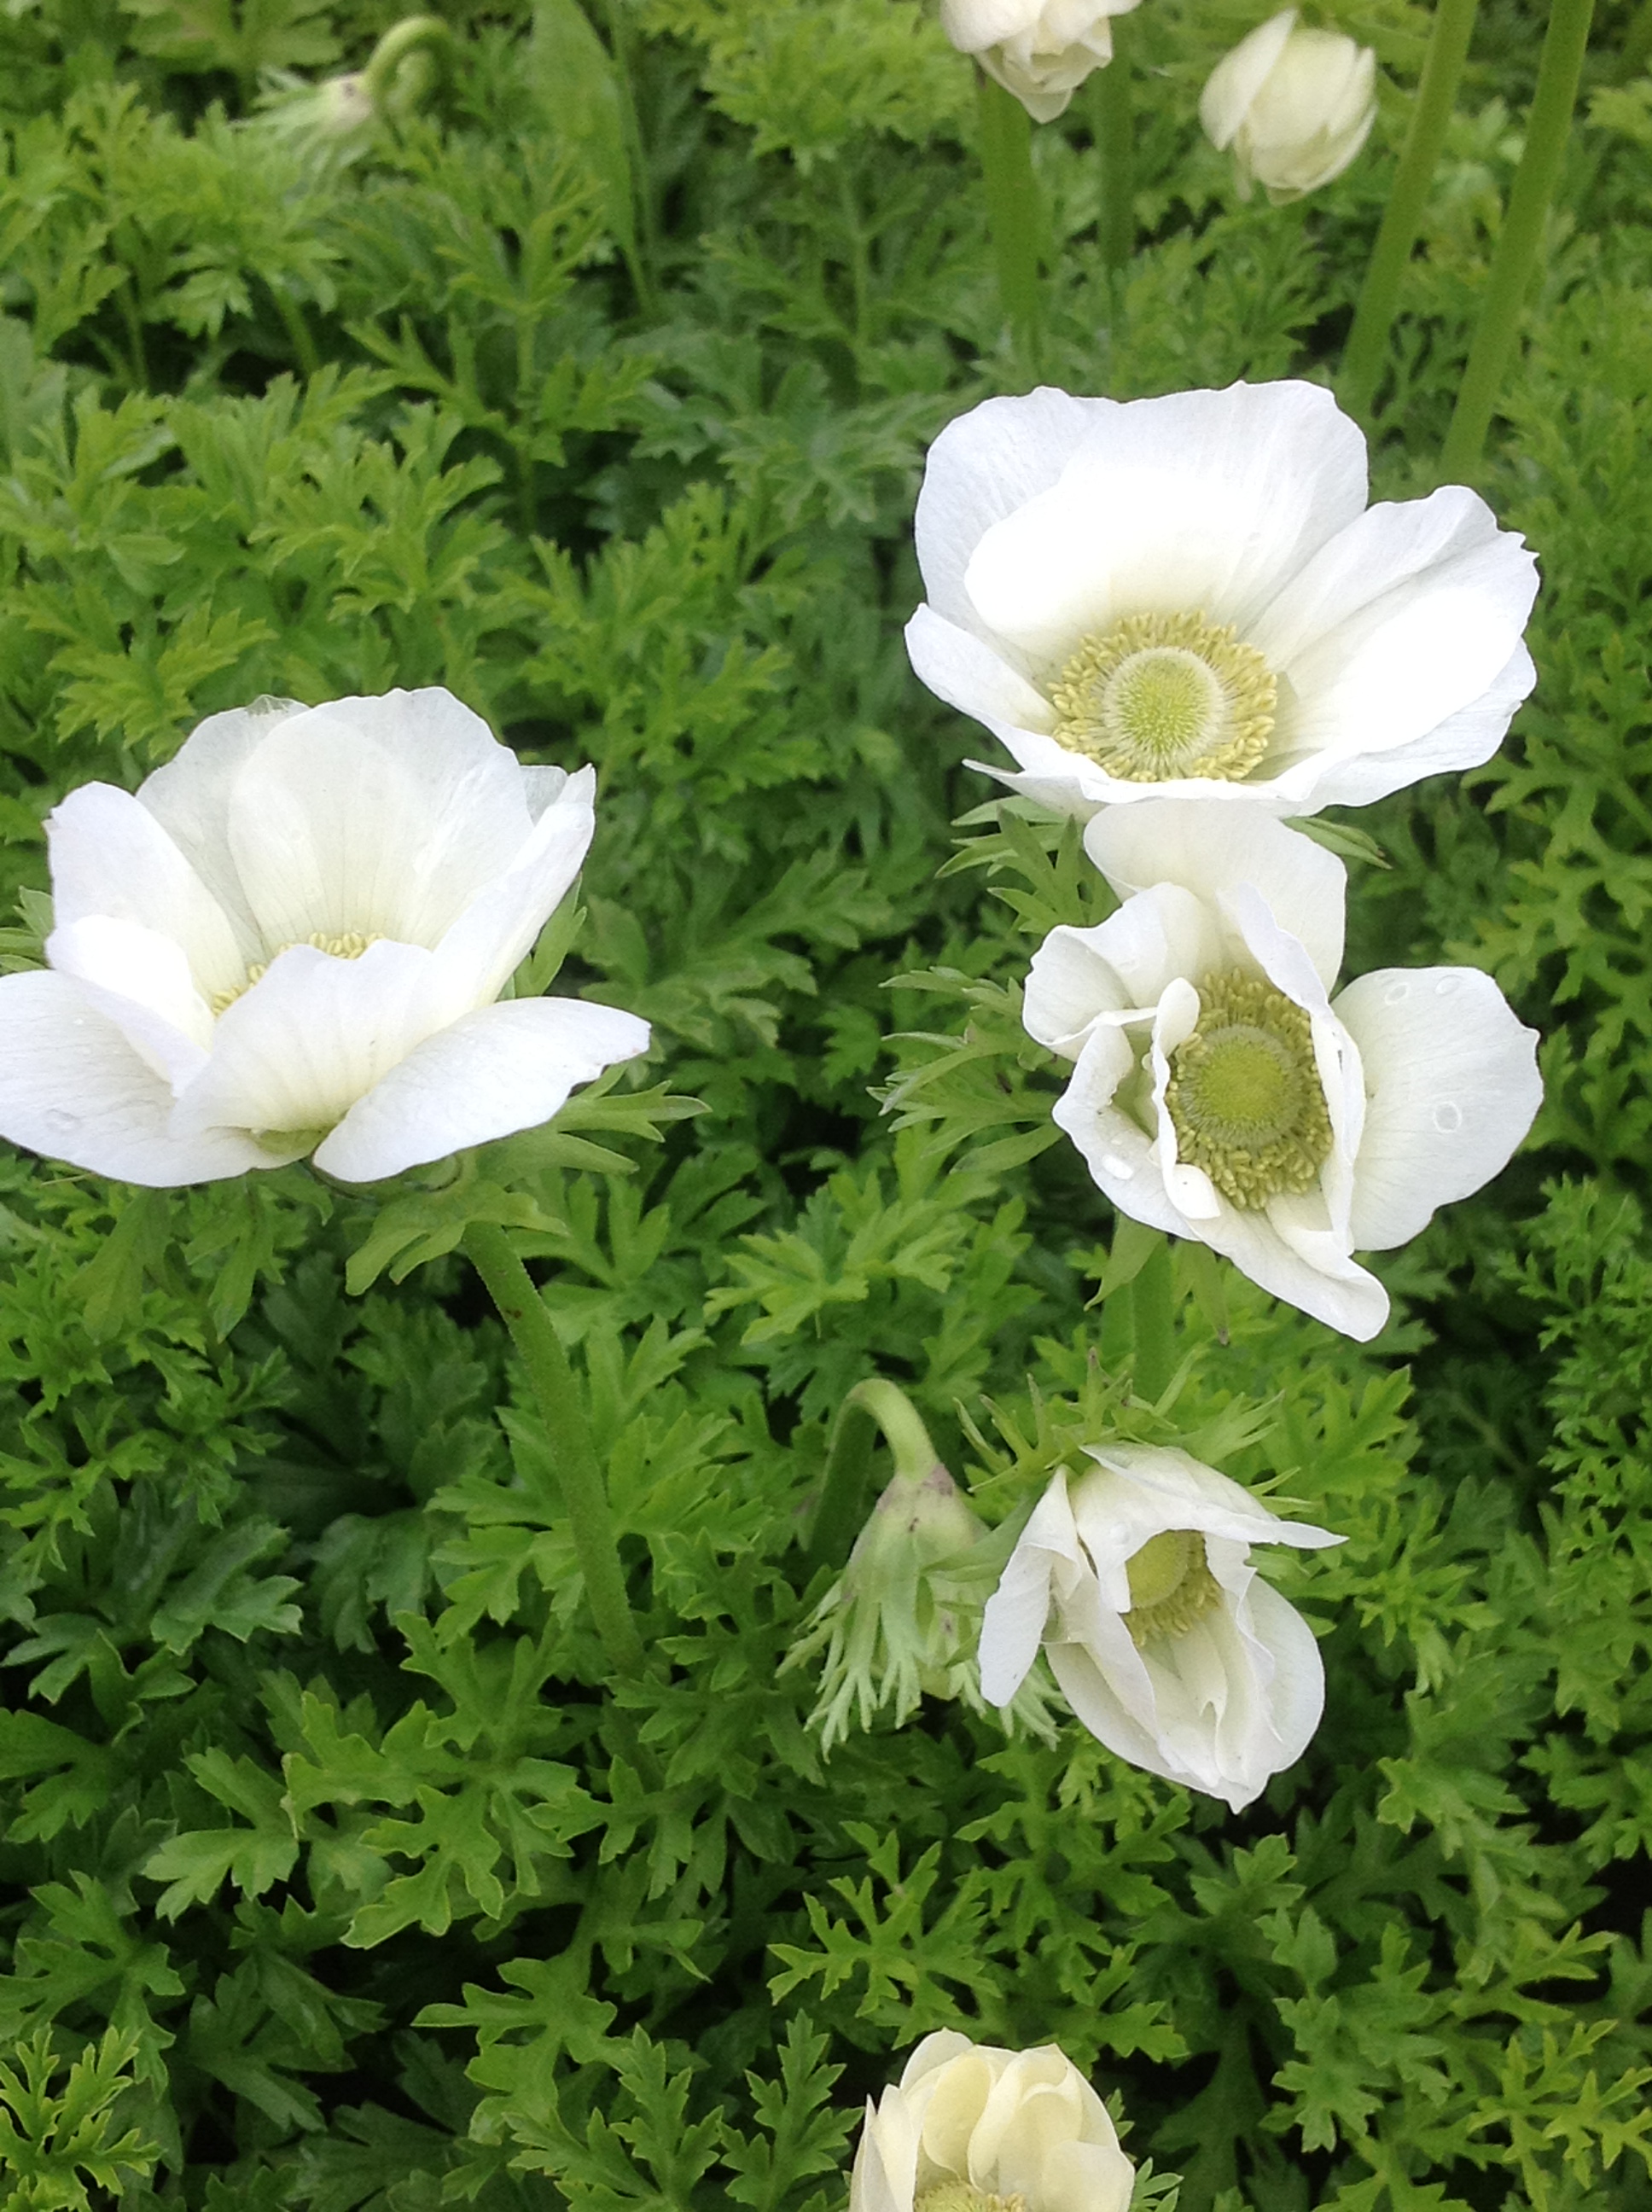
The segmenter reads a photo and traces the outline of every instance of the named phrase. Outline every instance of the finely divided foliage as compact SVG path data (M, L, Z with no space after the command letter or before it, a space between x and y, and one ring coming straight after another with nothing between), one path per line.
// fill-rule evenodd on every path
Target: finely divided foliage
M1428 19L1400 0L1337 19L1387 73L1366 151L1321 189L1303 181L1364 126L1362 63L1274 175L1255 100L1240 159L1296 204L1242 198L1199 125L1200 92L1261 10L766 0L512 0L407 28L343 3L39 0L0 17L0 1096L86 1119L41 1060L101 1023L149 1117L150 1151L65 1164L42 1117L0 1176L0 2204L103 2212L839 2209L951 2212L1643 2212L1652 2201L1652 1691L1647 898L1652 102L1642 19L1606 10L1498 425L1469 491L1433 475L1527 131L1540 12L1485 0L1402 289L1369 448L1327 394L1406 130ZM440 916L387 881L386 915L190 910L234 969L197 990L207 943L127 908L101 817L131 826L203 721L437 688L497 786L502 828ZM258 1099L171 1120L276 979L338 969L374 1048L287 1133ZM531 1085L469 1080L440 1147L349 1152L355 1102L464 1022L517 1034L589 1017L602 1047ZM1006 168L980 175L972 73L946 30L1058 114L1032 133L1046 275L1033 312L994 288ZM531 876L439 1016L387 1036L362 975L426 964L514 857ZM944 1510L859 1578L908 1628L850 1613L856 1532L902 1481ZM321 796L282 715L284 766L245 799L240 850ZM1254 1727L1171 1737L1219 1643ZM1121 259L1106 120L1133 83L1133 252ZM1105 1504L1170 1465L1198 1508ZM1381 991L1457 976L1467 1025ZM298 1001L263 1065L288 1078L315 1030ZM1444 1164L1442 1103L1473 1121L1473 1173ZM221 1181L155 1168L161 1143L224 1156ZM46 993L54 1020L14 1048L4 1012ZM386 769L350 820L389 850ZM1230 533L1199 570L1201 477ZM613 1540L587 1511L569 1438L583 1438Z

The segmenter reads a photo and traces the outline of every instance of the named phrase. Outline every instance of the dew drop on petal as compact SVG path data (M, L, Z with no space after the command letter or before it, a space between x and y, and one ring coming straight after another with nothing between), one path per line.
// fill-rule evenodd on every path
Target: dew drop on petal
M1432 1110L1432 1121L1437 1132L1447 1134L1455 1133L1461 1128L1463 1121L1462 1111L1455 1103L1446 1101L1436 1104Z
M1405 981L1399 981L1389 984L1383 993L1383 1003L1388 1006L1397 1006L1408 998L1410 992L1410 983Z
M81 1127L81 1116L65 1109L53 1108L46 1110L43 1117L44 1124L47 1130L57 1135L69 1135Z
M1459 980L1456 976L1449 975L1437 979L1435 985L1436 994L1443 997L1454 994L1459 987Z
M1122 1181L1127 1181L1133 1176L1134 1170L1133 1164L1114 1153L1103 1156L1101 1163L1103 1171Z

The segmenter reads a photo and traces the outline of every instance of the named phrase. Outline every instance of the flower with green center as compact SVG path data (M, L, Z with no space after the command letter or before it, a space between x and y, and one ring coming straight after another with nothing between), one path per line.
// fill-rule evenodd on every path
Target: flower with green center
M1015 1697L1041 1646L1077 1718L1120 1758L1241 1809L1305 1749L1323 1710L1323 1670L1312 1631L1252 1565L1252 1547L1270 1543L1316 1550L1343 1540L1319 1528L1281 1519L1237 1484L1178 1449L1121 1443L1085 1447L1095 1465L1074 1480L1060 1473L1029 1519L984 1616L980 1654L983 1692L995 1703Z
M1387 1293L1352 1255L1407 1242L1441 1204L1467 1195L1500 1170L1529 1127L1541 1097L1534 1033L1521 1026L1491 980L1472 968L1376 971L1331 996L1342 955L1345 870L1329 851L1264 815L1205 800L1160 800L1100 814L1085 827L1085 848L1123 904L1098 927L1054 930L1034 958L1023 1002L1028 1032L1073 1066L1054 1118L1078 1147L1096 1182L1122 1214L1222 1252L1262 1286L1356 1338L1373 1335L1388 1316Z
M1534 558L1472 490L1447 486L1424 500L1368 507L1364 435L1321 387L1283 382L1118 402L1047 389L987 401L949 425L931 448L914 526L926 596L906 632L914 670L937 695L986 725L1013 756L1014 769L986 771L1041 803L1077 816L1153 796L1205 796L1285 817L1374 799L1428 775L1481 763L1495 750L1534 673L1521 637L1537 586Z
M1050 2045L1020 2051L974 2042L950 2029L926 2036L914 2049L899 2079L868 2106L850 2185L849 2212L1127 2212L1135 2177L1101 2098L1058 2047Z

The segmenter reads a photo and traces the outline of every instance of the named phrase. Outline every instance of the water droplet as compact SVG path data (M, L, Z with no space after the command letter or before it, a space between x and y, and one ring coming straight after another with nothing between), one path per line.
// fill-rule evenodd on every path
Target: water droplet
M1398 981L1388 984L1383 994L1383 1003L1388 1006L1396 1006L1406 1000L1410 993L1410 983L1405 981Z
M1133 1176L1134 1169L1131 1163L1114 1154L1103 1155L1101 1164L1104 1172L1121 1181L1130 1180Z
M1442 997L1453 994L1459 988L1459 978L1454 975L1446 975L1436 980L1435 986L1436 994Z
M81 1127L81 1116L64 1109L54 1108L46 1110L43 1117L44 1124L48 1131L56 1135L70 1135Z
M1432 1109L1432 1119L1436 1129L1442 1133L1455 1133L1461 1128L1464 1116L1461 1109L1455 1103L1448 1101L1437 1103Z

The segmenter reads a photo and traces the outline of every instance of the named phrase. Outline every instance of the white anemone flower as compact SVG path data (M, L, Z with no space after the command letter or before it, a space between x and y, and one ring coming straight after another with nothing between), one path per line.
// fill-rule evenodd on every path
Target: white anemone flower
M1266 816L1204 800L1168 800L1100 814L1085 826L1085 848L1124 903L1101 925L1054 929L1034 957L1023 1004L1029 1034L1074 1065L1053 1117L1079 1149L1095 1182L1122 1214L1212 1247L1264 1288L1356 1339L1373 1336L1388 1317L1388 1294L1351 1255L1396 1247L1419 1233L1438 1206L1473 1193L1507 1164L1542 1100L1534 1032L1521 1024L1491 979L1474 968L1374 970L1329 998L1343 952L1345 868L1330 852Z
M1084 1449L1096 1465L1072 1483L1060 1472L1034 1511L986 1608L980 1650L983 1695L999 1704L1014 1697L1042 1646L1076 1717L1111 1751L1131 1764L1242 1809L1306 1749L1323 1711L1324 1671L1312 1630L1250 1564L1251 1546L1275 1542L1314 1550L1345 1540L1313 1525L1284 1521L1235 1482L1178 1449L1121 1443Z
M1201 95L1199 113L1206 135L1218 151L1232 149L1240 196L1248 198L1254 181L1260 183L1275 205L1285 204L1332 180L1351 164L1366 141L1376 112L1375 53L1343 33L1298 27L1297 10L1291 7L1260 24L1218 64Z
M948 38L1021 102L1036 122L1053 121L1066 109L1074 90L1096 69L1109 62L1113 49L1109 17L1133 9L1139 0L941 0L941 22Z
M578 1085L647 1048L647 1024L617 1009L561 998L495 1002L575 877L593 832L593 773L526 767L446 690L430 689L305 708L279 701L211 715L136 794L99 782L76 788L48 817L55 919L45 969L0 978L0 1134L46 1155L132 1183L163 1187L216 1180L313 1155L317 1167L348 1182L369 1182L545 1121Z
M1426 775L1489 759L1535 677L1521 635L1537 587L1534 559L1471 489L1446 486L1423 500L1368 506L1365 440L1322 388L1287 380L1119 403L1048 389L986 401L945 428L931 449L916 513L916 545L927 595L906 631L914 670L938 696L987 726L1015 757L1015 769L986 769L1015 790L1072 815L1157 796L1206 796L1288 817L1374 800Z
M887 2087L876 2106L869 2100L851 2181L848 2212L1127 2212L1135 2173L1100 2097L1058 2046L1051 2045L1019 2051L975 2043L957 2031L943 2030L926 2036L914 2051L897 2084Z

